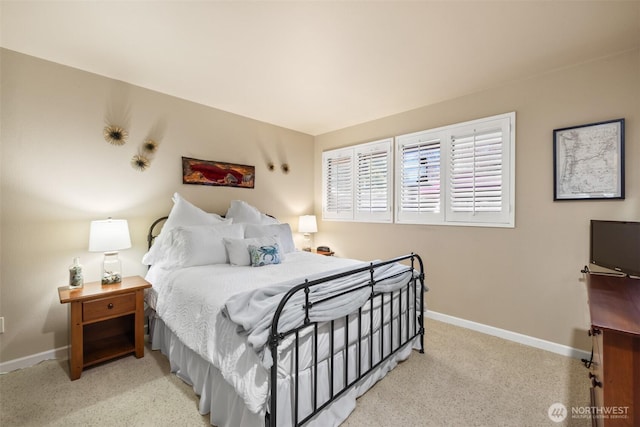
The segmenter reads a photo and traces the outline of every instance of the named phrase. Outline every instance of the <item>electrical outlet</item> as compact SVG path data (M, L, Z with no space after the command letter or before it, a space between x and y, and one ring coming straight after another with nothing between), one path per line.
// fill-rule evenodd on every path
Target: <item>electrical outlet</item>
M4 317L0 317L0 334L4 333Z

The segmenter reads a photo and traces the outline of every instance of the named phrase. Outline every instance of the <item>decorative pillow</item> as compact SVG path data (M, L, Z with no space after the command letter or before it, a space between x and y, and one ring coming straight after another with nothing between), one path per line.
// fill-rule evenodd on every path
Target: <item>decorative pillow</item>
M250 254L251 266L256 267L268 265L273 264L280 264L280 252L278 243L274 243L273 245L258 246L252 245L247 246Z
M220 224L211 226L189 226L185 227L179 226L171 230L171 238L172 242L171 249L167 258L164 262L169 265L176 267L186 267L202 265L223 264L229 263L228 256L223 242L223 238L242 238L244 233L242 224Z
M247 224L245 228L245 237L248 238L271 236L277 237L281 246L280 247L282 254L286 254L295 251L295 245L293 239L291 228L289 224L283 223L285 224L275 224L265 225Z
M225 216L226 218L231 219L236 223L259 224L275 224L280 223L275 219L261 212L256 208L246 202L238 200L233 200Z
M185 200L180 194L175 192L172 199L174 203L169 215L162 228L161 232L156 238L153 245L147 253L142 257L142 263L146 265L151 265L159 263L166 258L165 254L170 248L171 242L167 240L167 236L174 227L181 226L212 225L223 223L231 224L232 220L224 219L218 215L206 212Z
M278 243L277 238L265 236L265 237L243 239L231 238L224 238L223 241L226 249L230 264L240 266L247 266L251 265L251 260L249 250L249 245L257 246L257 247L274 245Z

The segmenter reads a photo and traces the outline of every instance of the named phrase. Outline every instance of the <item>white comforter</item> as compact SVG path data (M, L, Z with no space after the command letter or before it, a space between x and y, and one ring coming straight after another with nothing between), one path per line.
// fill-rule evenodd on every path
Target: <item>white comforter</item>
M237 333L235 324L221 316L221 310L228 299L237 294L275 285L293 286L303 282L305 278L310 279L347 270L369 264L354 260L322 256L306 252L288 253L281 264L258 267L242 267L225 264L190 267L177 270L166 270L152 267L145 278L152 284L157 297L155 309L164 322L183 343L219 369L227 381L234 386L251 411L262 414L266 411L268 392L268 371L263 368L255 351L247 346L248 341Z
M406 284L412 273L409 267L396 263L376 267L372 277L369 269L325 282L310 286L308 297L303 291L296 292L284 306L279 318L278 332L285 332L303 325L306 314L304 308L307 297L311 306L309 310L309 321L314 322L330 321L348 315L364 305L371 293L371 288L367 284L374 280L374 291L391 292ZM298 279L234 295L225 304L221 313L239 326L239 332L247 335L248 342L261 357L265 368L270 368L272 364L271 353L264 350L269 337L273 317L280 302L291 287L301 283ZM358 289L343 297L321 300L333 295L338 295L349 289Z

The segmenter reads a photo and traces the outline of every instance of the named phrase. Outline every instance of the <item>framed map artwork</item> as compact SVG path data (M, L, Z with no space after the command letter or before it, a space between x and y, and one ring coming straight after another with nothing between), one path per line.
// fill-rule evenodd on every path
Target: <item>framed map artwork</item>
M554 172L554 201L569 200L624 199L624 119L613 120L553 130Z

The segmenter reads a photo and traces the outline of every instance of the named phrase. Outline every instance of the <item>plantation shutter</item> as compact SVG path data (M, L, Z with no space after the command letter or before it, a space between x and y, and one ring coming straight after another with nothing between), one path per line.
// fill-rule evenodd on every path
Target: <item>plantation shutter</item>
M356 162L355 209L355 219L362 221L388 222L392 221L392 211L391 207L392 201L393 176L392 171L392 138L380 141L359 145L354 148Z
M323 152L322 210L323 219L368 222L394 222L402 224L457 225L471 226L515 227L515 113L513 112L404 135L393 138Z
M437 222L442 221L443 215L441 207L443 195L441 189L441 134L421 132L397 137L397 179L399 183L396 198L397 222L428 223L432 221Z
M323 153L323 218L328 219L353 219L353 149L344 149L342 150L335 150Z
M482 222L506 222L510 207L510 192L508 174L510 165L509 146L509 122L505 118L454 129L450 137L449 153L448 198L447 221Z

